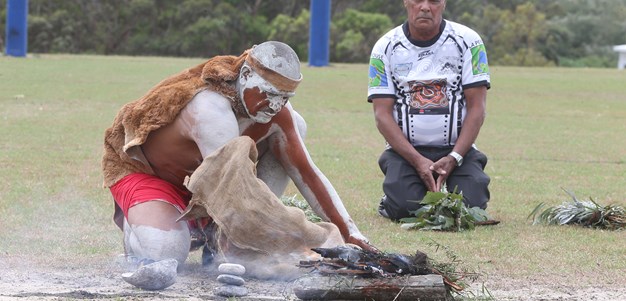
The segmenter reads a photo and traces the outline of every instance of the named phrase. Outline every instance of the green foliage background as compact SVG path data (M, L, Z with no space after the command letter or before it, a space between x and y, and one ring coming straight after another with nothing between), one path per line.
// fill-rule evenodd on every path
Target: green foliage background
M252 45L270 39L283 41L291 45L303 60L307 59L311 1L275 0L185 0L177 1L155 0L115 0L99 1L69 0L63 1L29 0L29 27L28 50L33 53L81 53L113 55L139 55L205 57L221 54L238 54ZM445 18L468 25L479 32L487 45L491 65L599 67L615 67L617 57L611 46L626 43L626 0L573 0L563 1L541 0L448 0ZM334 62L367 62L371 47L382 34L405 20L405 12L401 1L375 0L332 0L330 59ZM6 0L0 0L0 48L4 47Z

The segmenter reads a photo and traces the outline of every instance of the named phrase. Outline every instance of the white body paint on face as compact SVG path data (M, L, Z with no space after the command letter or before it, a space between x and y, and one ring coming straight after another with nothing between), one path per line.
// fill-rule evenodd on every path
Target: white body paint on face
M287 92L279 90L247 66L244 66L238 82L238 91L246 112L251 119L258 123L267 123L279 112L280 112L290 98L296 94L293 92Z

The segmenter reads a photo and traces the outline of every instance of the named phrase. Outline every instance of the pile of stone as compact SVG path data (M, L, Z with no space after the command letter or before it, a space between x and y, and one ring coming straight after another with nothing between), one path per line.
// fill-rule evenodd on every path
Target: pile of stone
M223 263L217 268L220 273L216 280L224 285L216 287L215 292L217 295L225 297L242 297L247 295L248 291L245 286L245 281L242 277L245 273L245 267L239 264Z

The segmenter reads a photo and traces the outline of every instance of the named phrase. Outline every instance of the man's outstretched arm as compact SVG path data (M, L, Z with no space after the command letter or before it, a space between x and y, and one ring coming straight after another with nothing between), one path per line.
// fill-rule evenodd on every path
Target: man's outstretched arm
M291 107L285 107L274 119L275 132L270 138L270 146L275 155L280 161L296 186L315 212L325 220L331 222L337 226L346 242L354 244L369 250L376 251L361 232L351 218L338 194L330 182L314 163L309 154L296 126L296 121Z

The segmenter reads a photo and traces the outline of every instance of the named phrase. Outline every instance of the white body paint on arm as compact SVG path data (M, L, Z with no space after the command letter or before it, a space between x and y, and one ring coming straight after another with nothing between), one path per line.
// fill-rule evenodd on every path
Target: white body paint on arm
M201 153L203 158L224 145L229 141L239 136L239 128L236 117L232 109L230 100L215 92L205 90L197 94L181 112L181 116L177 119L182 123L181 134L195 141Z

